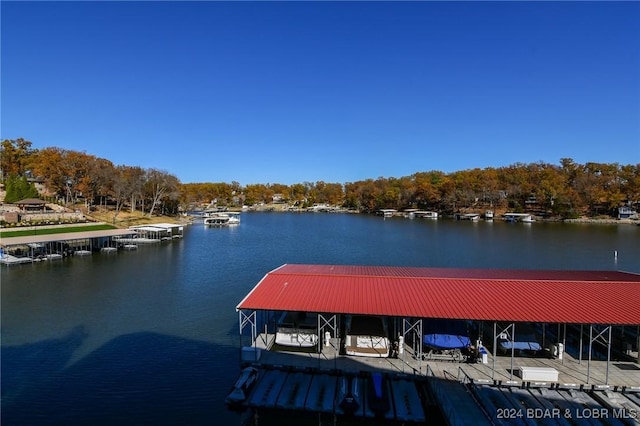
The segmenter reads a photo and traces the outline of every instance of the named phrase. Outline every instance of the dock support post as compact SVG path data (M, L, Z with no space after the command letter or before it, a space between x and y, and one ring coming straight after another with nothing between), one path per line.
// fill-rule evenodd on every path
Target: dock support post
M511 358L510 379L511 380L513 380L514 358L515 352L515 323L512 323L512 333Z
M324 316L326 314L319 313L317 316L318 344L318 353L322 353L322 339L324 335L326 338L326 333L329 332L330 336L332 335L336 338L338 338L338 324L337 315ZM331 346L330 340L327 346ZM335 358L338 354L333 354ZM337 352L339 349L339 345L336 350Z
M583 344L583 324L581 324L580 327L579 349L579 363L580 365L582 360Z
M563 350L566 350L566 340L567 328L567 324L565 323L563 327L564 327L563 332ZM564 365L564 357L563 355L561 362L562 365Z
M590 365L591 361L592 345L593 340L592 337L592 333L593 325L589 324L589 351L587 369L587 384L589 384L590 380Z
M515 323L511 323L505 328L501 329L499 333L497 331L497 325L494 321L494 346L492 380L496 381L495 380L495 368L496 360L498 352L497 345L497 341L498 335L505 334L511 344L511 358L510 381L513 377L515 349Z
M493 338L494 336L493 343L493 357L492 377L491 375L492 380L495 380L494 376L495 376L496 361L497 353L497 326L496 322L494 322L493 331Z
M607 345L607 358L606 371L605 384L608 385L609 373L609 367L611 355L611 343L612 327L610 326L608 327L609 331L609 335Z
M607 326L601 330L596 329L597 334L593 338L593 324L591 324L590 327L589 360L587 371L587 384L589 383L590 377L590 365L592 354L591 355L593 342L599 339L603 339L599 342L606 344L607 348L607 362L606 369L605 384L608 384L609 363L610 359L611 335L612 326ZM606 331L608 334L608 338L603 337Z
M401 335L403 342L407 342L407 335L409 332L413 332L413 352L417 359L420 372L422 367L422 334L423 332L422 319L419 319L412 323L407 318L403 318L403 330ZM404 366L405 362L403 358L402 366L403 364L403 373L404 371ZM400 338L399 341L399 345L398 352L400 352Z
M241 335L246 325L249 324L251 328L252 345L256 345L257 334L256 315L256 311L252 311L249 315L245 314L242 310L239 310L239 331Z

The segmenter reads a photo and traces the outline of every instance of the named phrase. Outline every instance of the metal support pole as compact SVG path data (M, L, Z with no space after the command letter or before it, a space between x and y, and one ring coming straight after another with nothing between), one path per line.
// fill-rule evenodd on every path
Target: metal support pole
M587 384L589 384L590 380L590 365L591 361L592 343L592 329L593 327L590 323L589 328L589 353L588 357L587 374Z
M581 364L582 358L582 354L583 348L582 350L583 344L583 324L581 324L580 327L579 349L579 364Z
M512 323L512 331L511 358L511 363L510 376L510 380L514 379L513 378L514 361L515 345L515 323Z
M607 358L606 371L605 384L608 385L609 371L609 367L611 352L611 340L612 328L613 327L609 326L609 335L607 345Z
M563 340L563 350L566 351L566 336L567 332L566 328L567 324L565 323L564 322ZM564 365L564 354L561 361L561 364Z
M493 361L492 376L492 380L494 380L496 363L497 351L497 327L496 322L494 322L493 333Z

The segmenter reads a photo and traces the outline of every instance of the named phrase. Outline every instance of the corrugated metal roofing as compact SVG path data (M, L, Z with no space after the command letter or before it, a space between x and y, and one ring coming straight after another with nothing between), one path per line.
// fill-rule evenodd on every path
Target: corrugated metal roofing
M239 304L236 309L315 312L433 318L465 319L499 321L637 325L640 321L640 275L616 271L495 270L333 265L293 265L287 264L267 274Z

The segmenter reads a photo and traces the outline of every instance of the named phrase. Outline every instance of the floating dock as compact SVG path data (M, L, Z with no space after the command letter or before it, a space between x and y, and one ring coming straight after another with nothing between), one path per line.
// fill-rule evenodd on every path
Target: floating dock
M381 404L373 398L371 377L365 375L332 371L308 370L298 370L286 368L276 368L272 369L260 369L258 381L243 406L257 411L267 409L288 410L312 413L321 413L344 417L376 418L407 423L421 423L425 421L425 411L416 382L406 377L400 378L385 377L383 383L386 404ZM356 408L351 411L342 405L343 400L349 391L353 397Z

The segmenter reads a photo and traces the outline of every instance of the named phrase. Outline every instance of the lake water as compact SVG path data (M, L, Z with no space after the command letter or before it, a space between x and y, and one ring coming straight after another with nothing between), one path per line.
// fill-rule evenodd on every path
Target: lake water
M140 247L137 251L106 254L1 268L1 334L2 424L216 424L239 424L239 416L226 410L223 399L239 373L238 317L234 307L267 272L285 263L349 264L467 268L552 269L590 269L619 270L640 273L640 227L631 225L587 225L583 224L480 222L391 218L364 215L308 213L246 213L240 226L229 228L205 228L201 223L188 227L182 240Z

